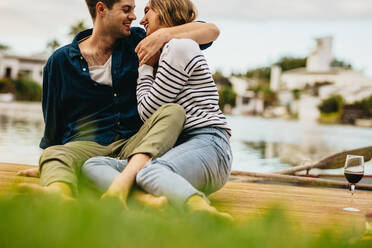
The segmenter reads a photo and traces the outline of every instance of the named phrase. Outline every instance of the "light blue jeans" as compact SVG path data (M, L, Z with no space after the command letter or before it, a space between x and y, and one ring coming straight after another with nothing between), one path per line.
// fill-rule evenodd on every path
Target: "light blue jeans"
M174 148L169 151L157 159L151 161L137 174L136 181L137 185L147 192L157 196L166 196L171 204L179 208L183 209L185 203L190 196L197 194L202 196L207 200L206 196L222 188L227 181L230 175L232 160L232 155L228 135L222 128L201 128L182 133L179 138ZM106 191L116 177L125 167L128 161L105 157L95 157L88 160L82 167L82 172L85 177L102 192Z

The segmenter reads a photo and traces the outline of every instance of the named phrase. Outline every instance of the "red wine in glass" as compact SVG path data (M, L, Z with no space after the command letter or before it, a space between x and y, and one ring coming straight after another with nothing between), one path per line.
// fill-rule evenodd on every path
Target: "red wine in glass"
M350 184L355 184L359 182L362 178L364 174L361 172L351 172L345 171L344 174L347 180Z
M344 172L344 174L347 180L351 185L350 189L351 189L352 194L351 198L351 202L351 206L353 202L353 197L355 190L355 184L357 184L362 178L364 174L364 158L363 156L353 155L347 155L345 163ZM359 209L348 207L349 208L344 208L345 211L360 211Z

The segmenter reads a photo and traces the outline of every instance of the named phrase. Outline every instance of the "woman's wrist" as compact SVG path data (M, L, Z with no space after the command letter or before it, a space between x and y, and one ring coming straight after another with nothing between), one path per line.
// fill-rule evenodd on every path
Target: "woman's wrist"
M140 66L139 69L139 78L141 78L141 76L147 75L151 75L152 77L153 73L153 69L154 70L153 66L146 64L144 64Z

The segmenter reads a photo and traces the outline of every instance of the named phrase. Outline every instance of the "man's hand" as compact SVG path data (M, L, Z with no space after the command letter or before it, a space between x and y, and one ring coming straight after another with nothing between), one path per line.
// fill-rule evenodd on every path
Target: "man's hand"
M144 63L151 66L153 67L158 61L159 61L161 53L159 50L156 54L155 52L155 56L154 54L147 62Z
M163 28L156 31L141 41L137 46L135 50L138 56L140 66L147 63L153 56L161 50L165 43L169 41L169 35L165 28Z
M40 177L39 172L39 168L37 167L35 168L33 168L19 171L15 174L18 176L32 177L36 177L36 178Z

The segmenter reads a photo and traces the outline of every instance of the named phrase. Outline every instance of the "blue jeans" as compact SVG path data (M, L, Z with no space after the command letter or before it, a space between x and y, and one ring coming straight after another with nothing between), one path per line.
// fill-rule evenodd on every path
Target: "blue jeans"
M232 160L232 155L228 135L222 128L201 128L182 133L179 138L174 148L173 148L162 156L149 162L137 175L136 182L143 190L156 196L166 196L171 204L182 209L184 204L189 197L196 194L201 195L207 200L206 196L222 188L227 181L230 175ZM102 191L107 190L116 176L125 168L127 161L106 157L96 157L88 160L82 168L82 172L85 177Z

